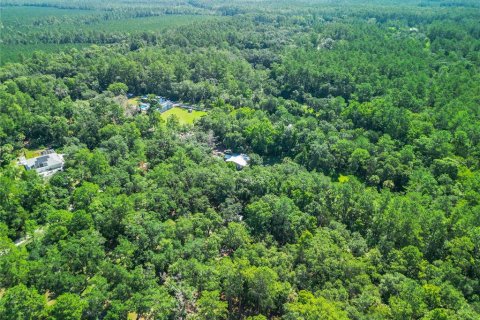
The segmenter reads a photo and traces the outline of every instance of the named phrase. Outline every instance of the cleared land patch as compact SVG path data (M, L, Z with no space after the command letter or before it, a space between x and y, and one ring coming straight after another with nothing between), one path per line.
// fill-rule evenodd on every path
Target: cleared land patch
M191 112L181 108L175 107L171 109L162 113L161 117L165 120L168 120L169 117L173 115L177 117L179 121L180 124L193 124L196 119L198 119L207 114L207 112L203 111L198 111L194 110Z

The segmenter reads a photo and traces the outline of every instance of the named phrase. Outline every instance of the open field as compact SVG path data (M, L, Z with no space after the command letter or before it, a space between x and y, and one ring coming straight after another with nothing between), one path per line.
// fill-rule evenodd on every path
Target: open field
M140 102L140 97L134 97L129 99L128 100L128 104L132 106L138 106Z
M162 114L162 118L167 121L169 117L173 115L177 117L179 120L180 124L193 124L196 119L198 119L207 114L207 112L201 111L195 111L195 110L190 113L186 110L181 108L175 107L163 113Z

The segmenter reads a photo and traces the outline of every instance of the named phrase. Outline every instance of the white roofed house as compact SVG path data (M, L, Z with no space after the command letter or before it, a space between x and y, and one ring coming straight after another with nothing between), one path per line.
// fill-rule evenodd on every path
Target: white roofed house
M58 154L52 150L48 150L43 152L40 156L34 158L26 159L23 157L21 157L19 163L24 166L26 170L35 170L40 176L47 177L59 171L63 170L64 159L62 154Z
M225 161L228 162L232 162L236 164L237 169L241 169L248 165L249 160L250 162L250 157L249 157L245 154L226 154L225 157Z

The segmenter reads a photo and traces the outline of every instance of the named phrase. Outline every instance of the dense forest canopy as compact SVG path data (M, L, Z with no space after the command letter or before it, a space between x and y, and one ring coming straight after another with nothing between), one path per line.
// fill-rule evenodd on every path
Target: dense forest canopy
M124 1L6 0L1 3L0 78L0 319L425 319L480 319L480 2L471 0L345 1L304 0ZM47 149L53 149L64 156L64 169L47 178L18 164L21 157L30 158ZM192 124L157 111L157 95L207 112ZM248 155L250 164L241 170L222 158L223 152ZM146 112L136 108L140 98L151 106Z

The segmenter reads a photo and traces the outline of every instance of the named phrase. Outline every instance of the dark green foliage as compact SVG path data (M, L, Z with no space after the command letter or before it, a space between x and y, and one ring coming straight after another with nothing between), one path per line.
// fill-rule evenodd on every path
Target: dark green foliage
M51 54L40 52L0 67L0 319L15 319L293 319L479 319L480 313L480 37L478 5L475 1L404 1L402 6L383 0L368 3L350 0L341 5L328 1L197 1L179 2L163 1L123 2L31 0L28 7L6 0L2 23L9 32L2 33L2 46L17 43L59 44L93 42L94 46ZM14 159L35 149L51 148L65 154L65 169L46 179L18 166ZM154 110L157 94L206 108L209 113L192 125L182 125L175 119L166 121ZM214 154L225 149L250 155L250 164L241 171ZM146 95L153 108L142 114L129 104L126 94ZM180 19L159 32L158 20Z

